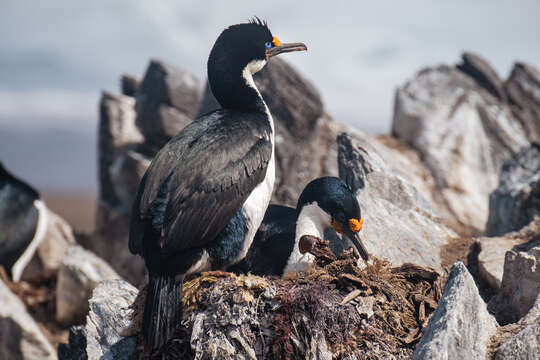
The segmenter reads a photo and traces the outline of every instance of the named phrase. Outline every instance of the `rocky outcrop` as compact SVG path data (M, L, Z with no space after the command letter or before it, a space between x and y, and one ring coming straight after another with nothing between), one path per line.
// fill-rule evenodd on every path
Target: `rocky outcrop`
M540 246L540 215L528 225L517 232L508 233L503 236L495 237L484 237L476 239L476 241L480 247L478 255L478 268L479 276L486 280L492 288L497 289L501 287L503 276L506 252L511 250L518 251L532 247L536 244Z
M512 323L517 321L528 313L533 306L540 292L540 236L538 236L534 244L535 246L525 251L508 251L505 258L503 279L500 292L493 298L489 301L489 308L491 312L495 314L499 323L504 324Z
M498 185L500 169L504 161L529 143L525 128L514 116L506 104L500 100L503 96L500 82L486 62L473 55L466 54L460 70L454 67L444 66L422 70L416 77L397 90L395 101L392 134L410 145L417 151L435 180L436 190L440 195L434 205L438 212L453 229L463 234L478 234L483 232L488 215L488 196Z
M504 84L496 72L487 61L475 53L465 52L462 56L463 62L455 67L468 75L475 80L478 85L482 87L498 99L503 101L507 98L504 89Z
M518 323L509 325L501 329L502 334L498 334L492 341L497 341L501 343L492 351L494 360L516 359L531 360L537 359L540 346L540 297L537 297L536 301L533 307L525 317L521 319Z
M390 166L395 160L382 157L376 147L383 148L383 144L374 145L375 141L359 132L340 135L338 139L339 147L338 163L340 176L356 191L356 195L362 210L364 225L361 235L362 239L370 254L388 259L395 265L410 262L441 270L440 250L456 235L442 221L430 205L410 182L393 172Z
M535 216L540 216L540 144L533 143L529 146L524 148L518 153L504 163L501 172L499 186L491 194L489 200L489 216L486 228L486 234L489 236L496 236L505 234L505 233L518 230L530 223Z
M507 94L511 110L514 115L519 121L524 129L527 137L531 142L540 142L540 72L534 66L519 62L515 64L508 80L504 83L504 88Z
M202 88L200 82L196 77L173 65L157 60L151 60L145 75L137 90L136 97L137 125L143 134L148 145L156 151L160 149L167 141L195 118L200 102Z
M452 268L437 309L432 316L414 353L412 359L472 359L485 360L490 337L495 333L497 326L495 319L487 311L485 303L480 296L474 280L463 263L457 262Z
M90 311L87 317L85 329L86 341L86 350L89 360L96 359L113 359L118 360L125 359L129 359L134 349L135 343L135 339L130 337L125 338L120 334L130 326L133 310L130 306L134 303L138 290L126 282L121 280L102 281L94 291L92 297L89 301Z
M107 261L125 278L136 285L144 278L144 263L130 254L127 247L131 206L140 181L154 154L161 146L193 119L200 101L200 85L197 79L178 68L160 61L155 60L150 63L145 76L140 84L134 77L124 76L121 82L123 95L103 93L100 105L100 120L98 140L100 192L96 220L96 230L87 246L94 252Z
M94 290L92 297L89 301L90 310L86 319L86 325L81 327L73 327L70 331L69 344L59 344L59 360L87 359L92 360L129 360L135 349L135 339L131 337L125 337L121 334L129 329L132 319L133 310L131 306L135 301L138 291L128 283L119 279L117 280L109 280L101 282Z
M117 192L122 188L114 186L111 172L111 168L114 162L125 153L127 149L143 142L144 138L138 129L135 125L136 114L134 109L135 101L133 97L103 92L100 104L100 118L98 136L99 190L100 206L107 206L114 209L125 205L122 202L118 197ZM102 218L97 221L107 221Z
M57 358L54 349L45 337L36 323L28 313L23 303L13 294L2 280L0 281L0 358L5 359L51 360Z
M89 251L79 246L71 246L65 256L58 273L56 293L56 320L63 326L83 323L85 318L88 313L88 301L92 295L94 289L100 281L120 278L118 274L104 261Z

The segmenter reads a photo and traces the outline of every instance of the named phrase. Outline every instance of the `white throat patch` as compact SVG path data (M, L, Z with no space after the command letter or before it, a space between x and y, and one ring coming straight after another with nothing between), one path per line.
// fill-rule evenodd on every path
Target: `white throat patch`
M299 271L305 271L314 260L314 256L309 253L301 254L299 248L299 241L302 236L307 235L314 236L322 240L324 239L324 229L331 225L331 216L318 206L317 201L304 206L299 214L296 225L295 238L295 243L291 254L288 260L284 273Z
M266 61L264 60L254 60L249 63L245 67L242 72L242 76L246 82L247 85L252 88L256 90L260 97L260 94L254 82L252 75L259 71L266 65Z

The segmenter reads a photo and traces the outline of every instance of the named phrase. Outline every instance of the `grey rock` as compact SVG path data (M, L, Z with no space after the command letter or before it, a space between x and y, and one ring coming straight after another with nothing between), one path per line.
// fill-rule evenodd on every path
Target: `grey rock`
M60 360L76 359L103 360L129 360L135 350L135 338L123 335L131 326L133 311L131 307L135 300L138 290L125 281L117 279L102 281L94 290L92 297L89 302L90 310L86 319L86 326L70 328L69 344L59 344L59 354Z
M533 306L540 292L540 236L536 236L535 246L526 251L508 251L505 258L503 279L500 292L494 297L490 301L488 305L491 312L495 314L499 323L504 324L512 323L517 321L528 313Z
M136 125L135 98L104 92L100 104L100 117L98 139L99 171L99 198L96 215L96 229L86 246L97 255L110 263L118 273L130 281L137 283L143 279L144 265L130 254L127 245L127 238L129 230L129 218L134 197L140 180L149 164L151 159L139 152L146 141Z
M102 207L97 215L103 217L106 221L100 220L104 225L97 229L91 234L90 239L85 246L101 258L110 264L113 269L124 279L138 286L145 280L145 274L146 270L144 262L141 257L131 254L128 247L129 229L130 214L125 212L118 212L107 207Z
M56 320L63 325L70 325L83 323L89 309L88 302L94 289L100 281L120 278L118 274L104 261L89 251L79 246L72 246L68 250L61 264L58 275L56 293Z
M489 200L489 216L486 228L486 235L491 236L503 235L508 232L515 231L530 223L535 216L540 216L540 144L533 143L523 149L510 159L505 162L501 171L499 187L491 193Z
M505 83L505 90L508 95L510 107L512 112L520 122L525 130L527 138L532 142L540 142L540 71L531 65L523 63L516 63L513 68L510 76Z
M373 140L360 132L349 133L338 136L339 152L338 160L340 177L355 191L362 210L364 221L361 237L370 254L388 259L395 265L410 262L441 270L441 262L440 251L456 234L445 225L426 199L404 177L400 176L390 168L391 159L383 158L377 150Z
M476 240L480 247L480 251L478 255L478 269L479 275L483 278L495 289L500 289L503 277L505 258L506 252L511 250L518 251L526 247L533 247L536 242L540 243L540 217L537 217L528 225L517 232L508 233L503 236L495 237L483 237Z
M194 119L200 104L202 91L200 81L192 75L173 65L157 60L152 60L138 89L136 95L137 125L144 135L147 142L155 146L156 150L162 147L165 143L188 123Z
M445 220L455 230L464 235L477 234L483 232L488 216L488 196L498 185L500 168L505 160L529 143L521 123L515 119L510 110L473 78L453 67L440 66L423 70L413 79L397 90L395 100L392 134L414 148L419 154L434 179L439 198L434 206Z
M490 338L497 330L496 320L487 312L485 304L480 296L474 280L463 263L459 262L453 265L441 299L436 310L433 314L411 359L486 359L487 347Z
M142 143L144 139L142 135L135 125L136 114L134 109L135 103L134 98L122 95L117 95L106 92L103 92L100 104L100 117L98 135L99 188L99 198L101 203L112 208L121 205L120 201L117 196L111 178L110 170L113 163L130 147ZM102 224L97 224L98 228Z
M504 85L502 80L501 80L496 72L487 61L478 55L470 52L465 52L462 57L463 62L456 67L474 79L480 86L484 88L493 95L501 100L505 100L506 96L504 90Z
M76 243L73 230L69 224L61 217L49 209L48 210L48 216L47 233L37 250L38 255L45 270L55 270L59 269L62 260L69 246L70 246Z
M127 96L134 97L136 94L137 90L140 85L140 81L134 76L125 74L121 76L121 92L122 94Z
M137 289L128 283L122 280L108 280L102 282L95 288L91 299L89 300L90 310L86 320L86 324L84 332L86 337L86 350L89 360L97 359L104 360L113 360L129 359L135 349L135 337L122 337L122 333L131 326L131 319L133 312L131 306L134 302L138 293Z
M109 169L110 177L116 196L119 201L119 205L114 209L117 213L130 215L131 209L140 181L151 162L151 159L140 153L134 150L129 150L122 155L118 157Z
M511 336L508 340L502 343L496 351L493 357L496 360L512 359L529 360L533 360L538 359L540 346L540 296L538 296L534 305L527 315L516 324L514 331L515 335Z
M49 360L56 359L56 353L35 322L26 310L24 305L17 296L13 294L2 280L0 282L0 359L30 359L40 360L45 359Z

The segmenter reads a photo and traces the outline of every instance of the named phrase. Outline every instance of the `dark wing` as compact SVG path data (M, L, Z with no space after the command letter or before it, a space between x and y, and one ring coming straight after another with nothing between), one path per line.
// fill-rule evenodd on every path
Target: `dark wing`
M159 244L164 255L171 254L179 250L200 247L209 244L240 208L254 188L264 179L272 151L272 145L270 141L270 126L264 114L257 113L247 114L221 110L199 119L189 125L166 145L155 157L145 176L145 181L141 183L135 206L139 217L131 229L143 230L137 223L143 222L145 227L150 226L159 234ZM135 236L130 248L140 249L140 240Z

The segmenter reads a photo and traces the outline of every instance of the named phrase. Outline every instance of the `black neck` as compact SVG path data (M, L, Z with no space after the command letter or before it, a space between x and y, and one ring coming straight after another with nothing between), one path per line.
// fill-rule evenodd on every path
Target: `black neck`
M225 73L218 71L209 72L209 80L210 86L215 97L220 104L225 109L231 109L245 111L265 111L265 106L262 98L256 89L250 86L248 86L246 81L242 76L242 69L236 69L236 71Z

